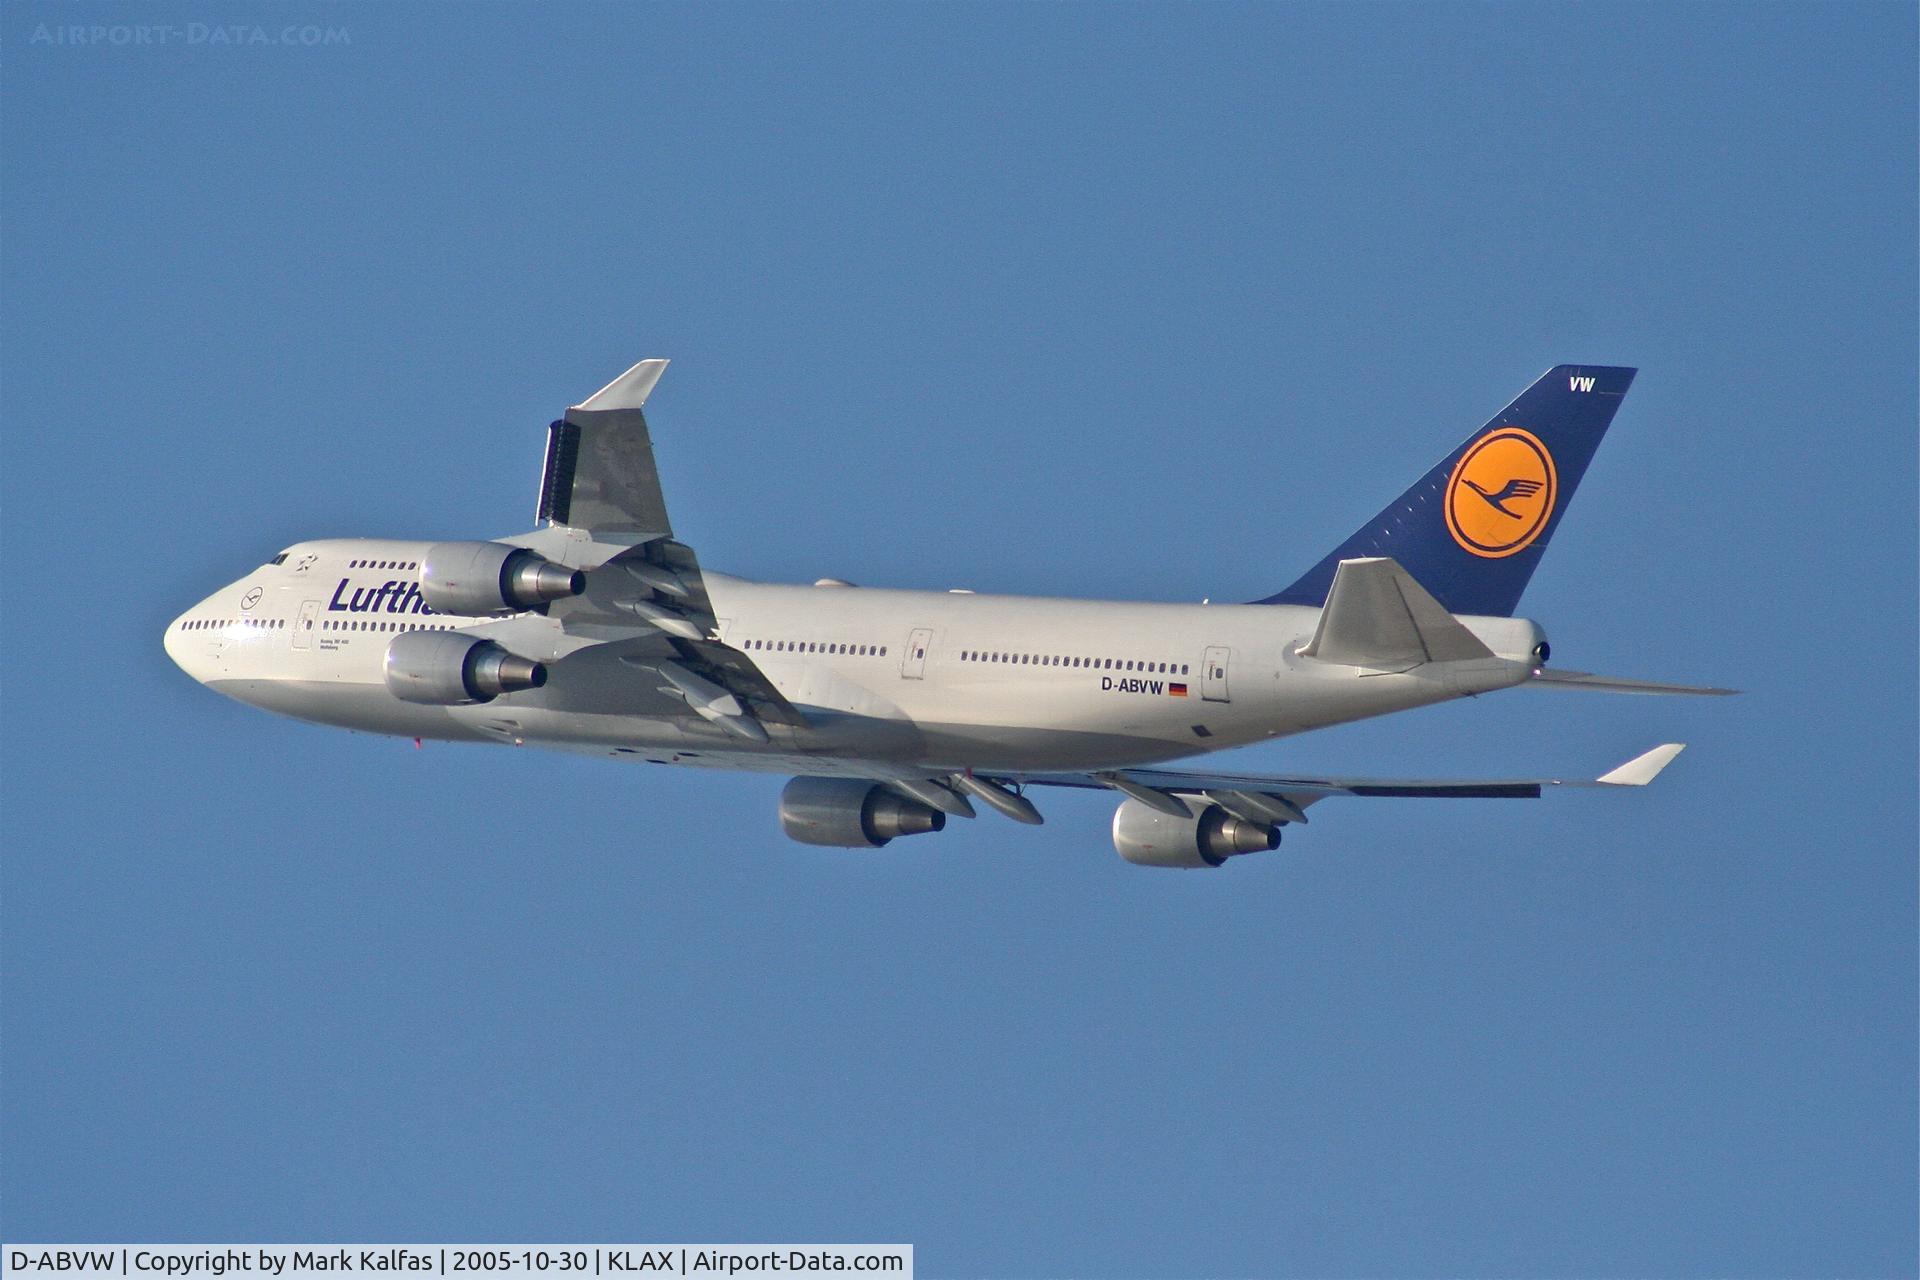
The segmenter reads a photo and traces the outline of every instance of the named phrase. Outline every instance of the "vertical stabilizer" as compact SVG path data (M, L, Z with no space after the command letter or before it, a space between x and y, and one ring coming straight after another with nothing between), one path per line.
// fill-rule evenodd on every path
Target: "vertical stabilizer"
M1451 614L1511 616L1556 527L1636 373L1633 368L1563 365L1550 370L1398 498L1284 591L1254 603L1324 606L1341 561L1391 556Z

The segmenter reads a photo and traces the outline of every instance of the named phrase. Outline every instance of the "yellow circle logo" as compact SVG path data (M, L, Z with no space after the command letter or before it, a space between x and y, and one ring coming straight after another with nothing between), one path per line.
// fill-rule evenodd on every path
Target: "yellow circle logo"
M1445 515L1449 531L1462 549L1484 558L1501 558L1518 553L1536 540L1551 516L1557 496L1557 478L1552 457L1542 442L1528 431L1509 427L1493 431L1470 447L1450 475L1445 494Z

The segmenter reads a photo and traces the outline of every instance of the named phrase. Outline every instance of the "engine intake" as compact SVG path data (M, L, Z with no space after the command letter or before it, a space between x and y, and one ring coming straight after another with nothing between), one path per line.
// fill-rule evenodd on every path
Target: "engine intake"
M399 634L389 643L384 662L384 680L391 694L404 701L428 705L465 705L488 702L502 694L540 687L546 683L547 671L542 663L516 656L494 642L444 632L420 631Z
M531 609L554 600L581 594L585 589L585 573L552 563L533 551L496 542L453 542L432 545L420 563L420 592L428 607L438 612L462 616L478 616Z
M1111 838L1122 858L1136 865L1186 869L1219 868L1230 857L1276 849L1282 840L1279 827L1238 818L1219 806L1182 795L1181 799L1191 812L1184 818L1167 815L1129 798L1118 806L1114 815Z
M811 845L850 848L879 848L895 837L942 831L946 822L946 814L863 779L801 777L791 780L783 790L780 803L780 822L787 837Z

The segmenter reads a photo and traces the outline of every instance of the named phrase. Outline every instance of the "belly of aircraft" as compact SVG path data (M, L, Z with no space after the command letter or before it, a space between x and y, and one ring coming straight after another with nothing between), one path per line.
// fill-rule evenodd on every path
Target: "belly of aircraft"
M938 773L969 769L1003 772L1117 767L1176 758L1195 750L1186 744L1143 735L1027 726L944 724L930 725L895 719L875 719L809 709L809 726L798 729L769 724L767 744L744 742L701 719L555 714L501 702L458 709L455 717L469 733L462 736L613 756L665 757L655 762L675 764L725 764L730 767L836 775L872 772L874 766Z

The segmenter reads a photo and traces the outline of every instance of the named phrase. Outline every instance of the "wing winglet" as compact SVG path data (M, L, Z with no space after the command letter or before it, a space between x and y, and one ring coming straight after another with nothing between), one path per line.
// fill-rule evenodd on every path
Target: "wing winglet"
M592 411L603 411L642 408L669 363L668 359L647 359L637 363L575 408Z
M1667 743L1656 747L1628 761L1596 779L1597 784L1616 786L1643 786L1649 783L1684 750L1685 744Z

